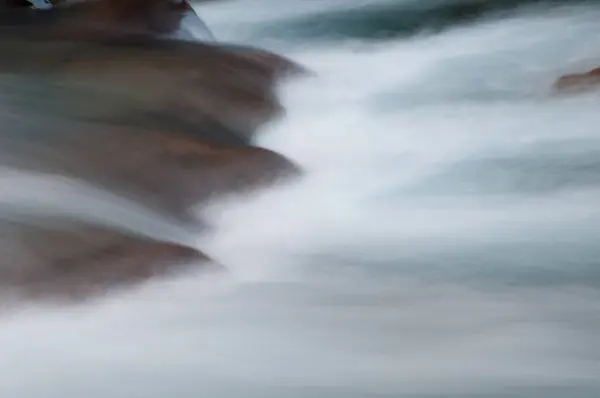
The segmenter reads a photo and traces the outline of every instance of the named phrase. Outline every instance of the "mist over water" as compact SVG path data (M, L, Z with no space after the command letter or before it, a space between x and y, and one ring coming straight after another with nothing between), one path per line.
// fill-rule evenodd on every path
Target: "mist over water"
M198 237L199 247L231 269L231 275L216 279L193 275L157 283L90 304L66 309L30 308L3 318L0 330L0 396L25 398L78 396L119 398L190 397L473 397L549 397L590 398L600 396L600 254L599 237L600 153L598 94L554 96L549 88L559 75L600 66L600 8L592 1L566 7L543 3L500 14L486 14L463 23L453 19L431 33L424 21L415 32L397 26L398 34L377 32L378 24L362 21L346 2L248 0L208 4L197 9L217 39L275 49L314 70L315 77L282 85L280 92L288 115L264 128L259 144L287 155L305 169L307 175L300 181L238 200L221 201L203 210L216 226L216 232ZM393 4L413 4L381 0L353 2L369 18L380 20ZM322 36L303 37L298 23L311 15ZM133 225L157 231L163 227L137 218ZM344 26L342 16L350 14L360 29ZM425 1L433 10L453 2Z

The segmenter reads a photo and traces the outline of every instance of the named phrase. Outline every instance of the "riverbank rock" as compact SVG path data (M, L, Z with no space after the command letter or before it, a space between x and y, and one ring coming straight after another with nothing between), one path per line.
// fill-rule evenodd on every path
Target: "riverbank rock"
M112 120L122 124L173 131L177 129L188 134L209 128L219 131L214 136L227 137L229 144L249 143L255 131L265 123L283 114L283 109L275 94L275 86L284 78L306 73L303 67L284 57L265 50L244 46L184 40L160 36L157 25L169 24L167 31L178 29L183 13L194 13L186 2L176 4L171 0L90 0L47 11L22 9L12 9L0 14L0 73L4 78L25 82L29 79L34 88L17 97L23 106L32 111L66 115L72 118Z
M224 194L237 194L272 185L279 181L289 179L300 174L299 168L284 157L274 152L261 148L218 145L179 134L139 129L127 129L116 126L102 126L85 124L66 127L53 122L48 128L30 131L14 131L0 135L0 164L24 170L62 175L89 183L127 198L170 217L187 223L194 222L190 211L197 205Z
M276 84L290 73L297 73L301 68L292 62L271 53L243 47L226 47L167 39L148 38L134 41L105 42L32 39L7 35L0 35L0 74L4 75L1 85L11 90L11 97L5 100L33 113L60 115L81 120L109 120L123 124L170 130L178 129L188 134L208 127L225 129L238 138L237 144L248 144L259 127L284 113L275 92Z
M3 117L3 133L0 137L0 164L38 171L62 174L101 186L182 220L188 220L190 208L216 195L261 187L299 174L299 169L281 155L250 145L258 128L283 111L274 91L277 80L293 69L293 64L278 56L243 47L220 47L188 42L149 38L133 42L80 42L24 39L0 40L0 47L8 57L0 59L0 71L4 76L0 86L6 94L1 101L7 113Z
M114 289L121 289L137 285L155 278L174 275L197 268L213 271L221 269L204 254L192 248L182 245L157 241L141 236L80 221L54 218L26 217L0 220L0 250L2 254L0 261L0 292L5 300L80 300L105 294Z
M600 88L600 68L596 68L584 73L566 75L561 77L555 82L554 87L555 90L564 91L579 91L597 88Z
M98 27L110 28L115 32L138 32L169 33L178 29L183 18L189 13L195 13L188 2L175 0L82 0L45 1L39 0L5 0L0 6L5 15L0 21L6 19L16 25L25 23L40 25L53 25L58 28L75 29L79 26L92 24Z
M191 209L221 195L256 189L299 174L299 168L280 154L251 145L259 128L284 113L275 91L281 79L304 73L302 67L283 57L260 49L241 46L212 44L161 37L178 26L181 15L176 8L164 8L171 0L100 0L93 5L107 9L87 13L84 5L45 11L18 10L0 14L0 166L66 177L116 194L144 207L183 221L190 221ZM186 269L182 265L202 263L206 267L213 262L202 253L186 246L145 238L101 225L77 220L41 221L31 216L27 221L0 223L0 245L4 258L0 260L0 289L9 296L13 294L34 298L58 297L75 300L142 283L149 279Z

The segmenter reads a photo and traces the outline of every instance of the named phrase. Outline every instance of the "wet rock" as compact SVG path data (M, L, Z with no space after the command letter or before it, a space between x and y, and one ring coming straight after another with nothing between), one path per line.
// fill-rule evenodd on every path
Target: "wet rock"
M578 91L596 88L600 88L600 68L596 68L584 73L566 75L559 78L554 85L554 89L561 91Z
M113 191L182 220L188 220L190 207L217 195L260 187L298 173L298 168L280 155L250 145L256 129L283 111L273 90L278 79L303 70L292 62L269 52L240 46L220 46L151 37L138 38L122 37L118 40L60 39L29 35L13 37L5 31L0 37L0 50L5 56L0 59L0 101L4 108L0 111L3 133L0 137L0 163L25 169L60 174L83 180Z
M80 119L111 119L147 127L173 129L176 122L181 130L193 131L211 124L228 130L247 143L258 127L282 114L283 110L274 91L277 82L284 74L300 70L293 63L273 54L259 50L238 48L234 51L208 44L151 38L133 41L105 42L88 42L33 40L0 36L0 72L3 76L2 86L16 80L24 90L7 101L21 100L20 106L33 112L59 114Z
M0 219L0 250L2 254L0 261L0 293L4 300L38 299L77 300L99 296L115 289L122 289L143 283L158 277L177 274L197 268L213 271L221 269L204 254L192 248L177 244L155 241L145 237L78 221L65 219L20 217L13 219Z
M143 35L171 37L188 40L216 41L209 28L199 17L187 1L181 0L56 0L53 5L47 0L26 0L12 1L0 2L0 26L11 26L16 27L25 25L50 28L50 35L59 34L81 38L101 37L108 38L123 35L138 36ZM30 3L35 3L33 10Z
M185 14L194 11L186 1L166 0L76 0L53 1L54 6L46 4L38 8L40 1L29 0L8 0L0 4L4 14L0 20L14 25L31 24L51 25L58 28L75 29L82 26L94 25L98 28L102 27L125 32L147 32L160 33L171 32L179 28L180 23Z
M303 68L279 55L254 48L176 40L157 36L178 26L178 11L164 9L164 1L100 0L93 7L108 7L89 14L78 6L49 11L0 13L0 165L31 171L67 176L110 191L156 211L187 221L192 207L224 194L244 192L299 174L298 168L283 156L268 150L251 146L257 128L284 112L275 94L276 84L284 77L304 73ZM81 221L41 220L31 218L25 221L0 222L0 248L6 260L0 260L0 290L8 295L16 294L34 298L54 297L76 299L100 294L110 289L135 285L154 277L186 269L180 266L191 263L212 264L208 257L189 247L157 241Z
M210 126L223 136L235 134L239 140L247 142L261 125L282 114L283 110L274 92L274 87L281 78L303 73L304 69L290 60L270 52L250 47L196 42L158 36L163 31L168 32L179 28L182 16L193 11L187 3L170 0L94 0L81 2L47 11L14 10L0 14L0 75L17 79L35 78L31 84L39 88L31 101L23 105L36 112L59 113L82 119L113 119L125 124L173 131L176 123L179 130L190 132Z
M213 144L179 134L121 128L114 126L81 125L74 131L61 130L54 124L46 130L22 131L0 136L0 164L38 172L59 174L85 181L99 187L107 189L174 218L185 221L191 220L189 210L196 205L219 195L245 192L251 189L262 188L298 175L300 169L282 156L266 149L251 147L235 147Z
M256 65L269 71L273 78L284 78L305 76L311 74L309 70L303 66L294 62L289 59L277 54L264 50L251 47L220 43L219 46L220 49L231 53Z
M93 0L91 1L78 2L71 4L64 2L65 7L64 11L75 15L82 20L99 21L123 28L143 31L147 30L159 33L168 33L177 29L185 13L193 11L186 1L164 0Z

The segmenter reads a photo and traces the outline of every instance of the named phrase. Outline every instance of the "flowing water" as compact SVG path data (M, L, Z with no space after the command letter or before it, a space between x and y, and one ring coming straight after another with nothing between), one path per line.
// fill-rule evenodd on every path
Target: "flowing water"
M259 144L283 152L307 170L303 180L241 200L217 203L205 211L218 228L213 235L199 237L199 246L231 268L232 276L216 280L192 277L166 281L93 304L62 310L32 308L5 317L0 327L0 397L40 397L141 398L176 397L255 398L455 397L468 398L594 398L600 396L600 184L600 96L596 93L554 96L549 88L558 76L600 66L600 3L583 1L333 0L313 1L241 0L200 5L200 13L218 39L275 49L314 70L312 78L283 85L279 91L289 113L263 130Z

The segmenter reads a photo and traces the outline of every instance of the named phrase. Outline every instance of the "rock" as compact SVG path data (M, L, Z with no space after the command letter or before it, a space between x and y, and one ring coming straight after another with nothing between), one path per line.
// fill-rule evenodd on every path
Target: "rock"
M186 0L179 0L55 0L51 4L50 0L4 0L0 5L3 15L0 15L0 25L41 25L70 36L74 33L79 37L113 37L121 35L145 35L170 37L187 40L215 41L215 37Z
M236 46L220 46L147 37L114 41L62 40L31 36L13 37L0 35L0 71L3 75L0 84L2 132L0 136L0 164L38 171L61 174L86 181L130 198L151 208L189 222L189 208L215 195L241 191L270 184L280 178L299 174L298 168L279 154L250 146L256 129L283 111L274 93L275 82L287 73L299 72L301 68L279 56L260 50Z
M82 26L89 25L107 28L117 31L134 33L151 32L156 34L172 32L179 28L181 20L188 13L195 13L186 1L160 0L92 0L80 1L64 0L45 3L41 0L5 0L2 5L4 16L0 21L12 19L12 24L34 23L52 25L58 28L77 29ZM38 3L44 6L39 7Z
M74 14L83 21L97 21L123 29L145 31L152 31L158 33L165 33L172 32L178 29L185 13L194 11L186 1L166 0L96 0L74 3L64 10Z
M182 131L192 132L209 124L226 129L244 142L249 142L257 128L281 114L283 110L274 92L275 84L286 73L300 70L292 62L270 53L252 49L234 51L208 44L152 38L129 41L107 42L83 42L41 39L37 40L3 35L0 39L0 74L4 75L1 85L9 85L10 79L24 83L21 96L16 92L18 84L14 84L12 97L6 101L21 100L21 105L32 112L59 114L80 119L110 119L146 127L173 129L175 121Z
M187 3L176 4L171 0L91 0L48 11L12 10L0 14L0 74L23 80L32 78L39 89L25 106L36 112L61 113L80 119L114 119L121 123L172 131L176 123L179 130L193 133L197 128L206 131L209 125L223 137L237 138L237 144L248 141L261 125L282 114L283 110L274 92L274 87L281 78L305 72L302 67L279 55L251 47L213 44L158 37L160 29L154 25L169 25L168 31L178 27L183 14L193 12Z
M578 91L600 87L600 68L596 68L587 72L579 74L574 74L566 75L561 77L555 82L554 87L556 90L565 91L570 91L574 90Z
M174 218L185 221L191 220L189 210L194 206L218 195L243 192L260 187L264 187L299 174L298 168L282 156L266 149L251 147L233 147L213 144L178 134L144 130L127 129L116 126L80 125L73 131L62 130L52 122L48 129L34 129L34 133L14 131L0 135L0 164L26 170L63 175L81 180L112 191Z
M183 41L158 36L176 28L180 15L176 8L165 9L165 0L99 0L92 5L78 5L48 11L10 10L0 15L0 165L31 171L63 175L112 192L159 212L188 222L191 208L219 195L263 187L282 178L300 174L298 168L283 156L268 150L251 146L257 128L284 112L274 92L281 78L305 72L302 67L276 54L248 47ZM39 218L30 215L28 219L0 220L0 288L5 297L12 295L34 299L58 298L76 300L141 283L153 277L186 270L185 265L201 263L205 269L213 262L203 254L186 246L158 241L84 221Z
M56 300L80 300L105 294L114 289L120 289L144 283L154 278L178 274L199 267L210 271L221 269L204 254L190 247L172 243L161 242L117 230L68 219L23 217L0 220L0 250L3 254L0 260L0 291L4 301L17 299Z

